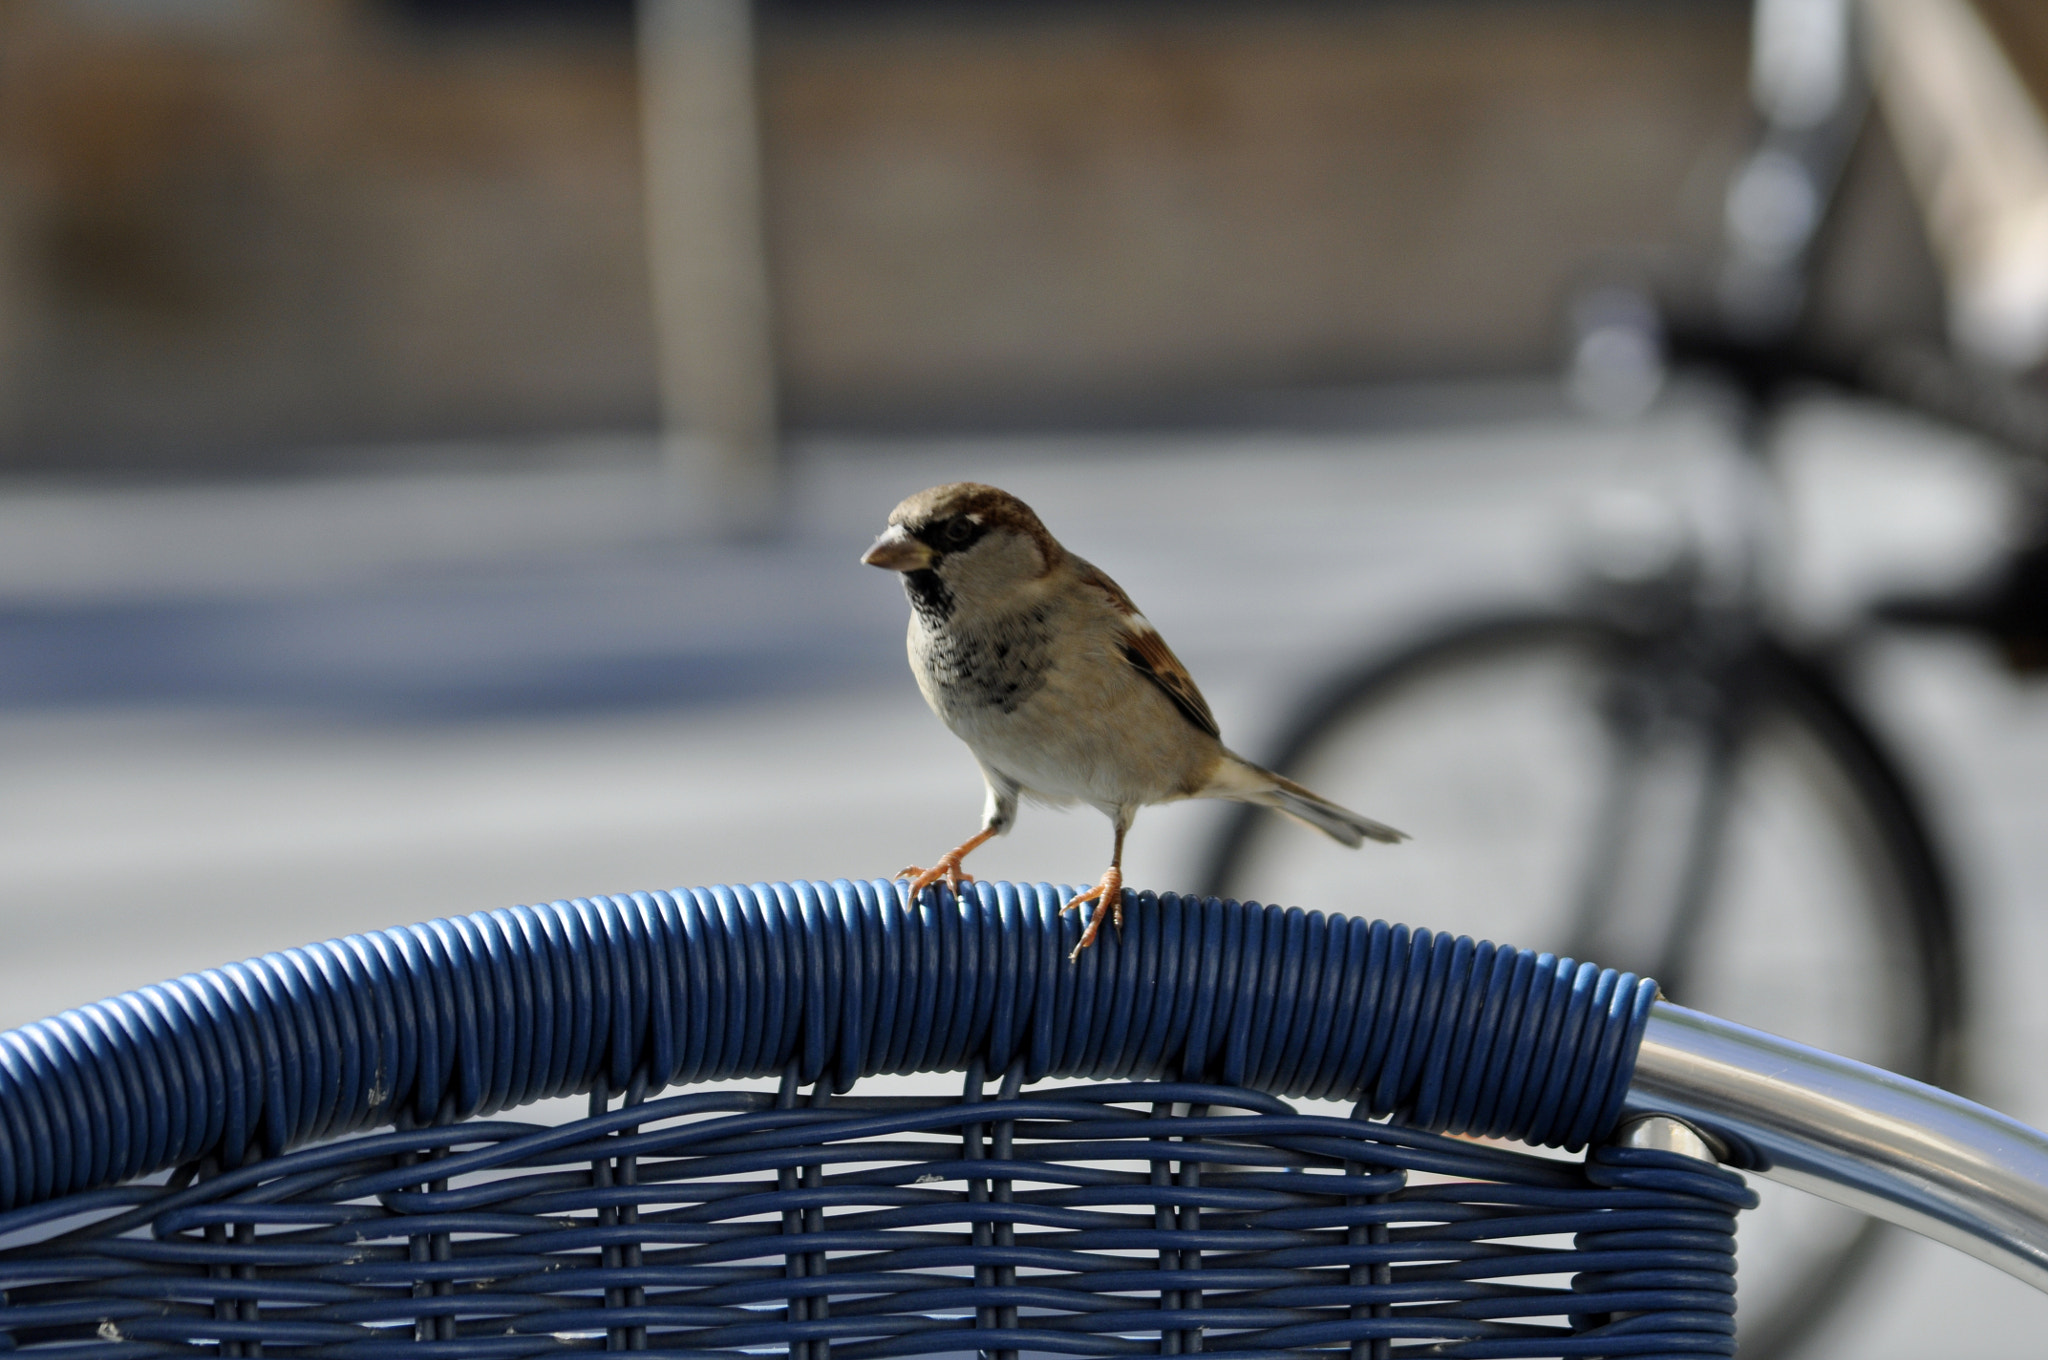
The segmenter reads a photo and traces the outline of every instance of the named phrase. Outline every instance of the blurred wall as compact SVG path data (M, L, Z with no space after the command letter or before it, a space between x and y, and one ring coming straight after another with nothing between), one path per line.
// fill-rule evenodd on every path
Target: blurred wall
M765 84L769 203L788 407L799 420L1081 406L1164 408L1197 393L1538 366L1555 354L1561 292L1589 268L1623 259L1639 267L1678 246L1712 241L1721 175L1737 152L1746 114L1746 5L1722 3L1506 3L1371 4L1147 10L1110 22L1076 11L793 25L771 28Z
M1712 242L1721 176L1742 144L1747 6L1737 0L1443 0L1335 5L784 4L763 10L760 76L778 343L787 416L808 425L1178 413L1222 393L1542 366L1554 353L1560 296L1590 269L1655 268ZM626 25L426 24L370 0L20 0L0 5L0 466L19 468L278 466L300 449L370 441L651 424L655 410L630 32Z
M27 1L6 6L0 41L0 460L19 466L265 463L282 446L651 422L654 412L633 87L626 30L409 27L349 0Z
M2039 0L1975 0L1976 5L2038 102L2048 102L2048 5Z

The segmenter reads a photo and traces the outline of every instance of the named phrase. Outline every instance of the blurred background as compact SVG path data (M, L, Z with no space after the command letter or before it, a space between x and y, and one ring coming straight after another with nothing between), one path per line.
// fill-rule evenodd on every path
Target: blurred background
M902 495L966 477L1010 488L1138 598L1203 684L1234 747L1256 756L1333 670L1462 611L1567 598L1585 570L1589 518L1616 484L1653 487L1711 521L1733 443L1725 393L1621 365L1586 373L1586 297L1655 297L1675 315L1710 312L1849 371L1984 375L2022 446L2048 338L2048 12L2031 0L1781 2L1778 46L1753 43L1749 0L1362 0L1351 4L801 0L0 0L0 1025L213 963L340 933L525 901L680 884L883 874L951 847L976 827L980 782L904 673L900 589L855 560ZM1962 900L1975 1094L2036 1123L2048 1119L2048 997L2027 970L2048 948L2048 701L1981 640L1858 634L1850 687L1924 799ZM1964 587L2031 535L2028 465L1983 432L1817 386L1777 422L1772 616L1798 638L1837 639L1878 593ZM2036 1354L2048 1303L1978 1262L1899 1241L1859 1286L1860 1315L1810 1343L1810 1355ZM1109 844L1096 814L1031 811L973 866L984 876L1093 882ZM1185 804L1141 817L1126 862L1133 884L1189 889L1214 846L1222 810ZM1303 905L1403 918L1405 870L1315 845L1341 899ZM1848 23L1875 102L1825 86L1827 25ZM1774 181L1760 152L1820 139L1825 176ZM1364 809L1429 843L1428 789Z

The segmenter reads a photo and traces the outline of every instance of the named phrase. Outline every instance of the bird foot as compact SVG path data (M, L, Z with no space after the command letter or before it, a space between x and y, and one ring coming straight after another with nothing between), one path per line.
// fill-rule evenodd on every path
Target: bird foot
M998 833L994 827L985 827L982 831L943 856L929 870L910 866L898 871L897 878L910 877L908 899L915 904L925 888L943 879L958 900L962 885L974 883L976 879L962 871L962 863L967 855Z
M1120 937L1123 923L1122 875L1119 866L1112 865L1095 887L1076 895L1062 906L1061 911L1078 910L1085 903L1094 902L1096 906L1078 943L1070 954L1070 961L1077 961L1082 952L1094 944L1106 916L1112 918Z
M908 898L916 903L924 889L940 881L944 882L958 899L962 885L976 882L973 876L962 871L961 861L964 857L957 854L947 854L928 870L912 865L899 870L895 877L911 879L908 890Z

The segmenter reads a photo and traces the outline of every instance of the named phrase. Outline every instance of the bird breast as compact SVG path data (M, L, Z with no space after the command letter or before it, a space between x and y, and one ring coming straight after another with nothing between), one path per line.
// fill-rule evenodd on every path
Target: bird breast
M927 700L942 719L958 730L956 718L1012 714L1046 686L1051 663L1051 623L1049 606L1043 604L997 618L980 627L970 627L955 618L937 618L914 610L908 635L911 660Z
M957 613L943 622L914 612L908 637L912 666L928 704L985 766L1001 773L1038 801L1057 803L1080 801L1104 808L1150 804L1187 796L1201 786L1221 747L1205 734L1197 733L1159 689L1124 659L1113 624L1055 615L1050 601L970 627Z

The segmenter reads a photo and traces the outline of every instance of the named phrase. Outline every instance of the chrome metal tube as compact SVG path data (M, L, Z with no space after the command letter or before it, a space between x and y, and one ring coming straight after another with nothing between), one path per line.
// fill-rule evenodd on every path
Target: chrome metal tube
M1667 1113L1683 1119L1720 1141L1723 1161L1901 1225L1967 1252L2048 1292L2048 1135L1974 1102L1910 1079L1668 1003L1653 1006L1625 1107L1630 1114Z

